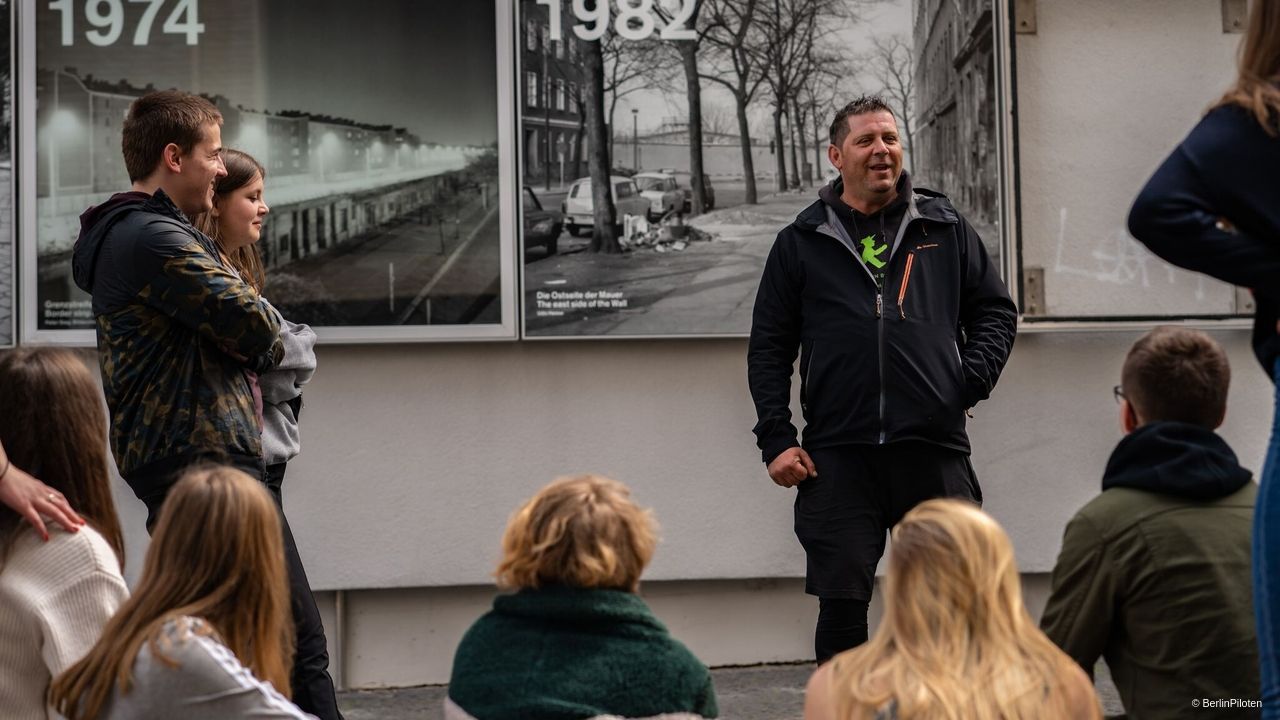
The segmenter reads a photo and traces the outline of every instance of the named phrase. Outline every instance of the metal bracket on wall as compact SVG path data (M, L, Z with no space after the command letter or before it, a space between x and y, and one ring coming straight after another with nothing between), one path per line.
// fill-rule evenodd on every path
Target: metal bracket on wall
M1024 316L1033 317L1043 316L1047 314L1047 310L1045 302L1045 276L1043 267L1024 267L1023 272L1022 297L1022 306L1021 311Z
M1248 12L1247 0L1221 0L1223 27L1223 32L1227 34L1236 34L1243 33L1247 24Z
M1253 315L1256 310L1256 304L1252 293L1249 289L1241 287L1237 287L1235 297L1235 309L1237 314L1246 315Z
M1020 34L1036 34L1037 30L1036 13L1036 4L1037 0L1015 0L1014 5L1014 19L1015 33Z

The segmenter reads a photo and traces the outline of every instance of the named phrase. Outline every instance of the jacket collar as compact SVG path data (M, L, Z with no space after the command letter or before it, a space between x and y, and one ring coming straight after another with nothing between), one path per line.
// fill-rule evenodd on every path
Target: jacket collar
M565 586L554 585L535 589L523 589L513 594L498 596L494 602L494 611L500 614L543 620L572 621L579 623L630 623L646 625L656 629L666 629L653 615L642 599L634 593L619 590L574 588Z
M925 188L912 187L905 216L907 224L921 219L946 224L957 224L959 219L958 214L944 194ZM835 236L834 228L828 227L823 231L822 226L830 223L827 209L829 205L820 198L799 213L792 225L799 230L820 231ZM831 185L833 190L843 183L838 177Z

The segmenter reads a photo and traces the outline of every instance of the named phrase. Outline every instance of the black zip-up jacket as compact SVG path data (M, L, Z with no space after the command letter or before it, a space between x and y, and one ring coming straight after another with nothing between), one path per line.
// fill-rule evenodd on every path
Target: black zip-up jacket
M801 405L806 423L803 447L816 448L847 444L881 444L914 438L969 452L964 411L989 396L1009 356L1015 335L1017 310L976 232L942 194L918 188L911 192L904 217L891 247L884 290L880 291L834 211L820 199L800 213L794 222L780 232L766 262L755 304L748 353L748 381L759 419L754 431L766 464L787 448L799 445L790 412L791 380L796 354L800 352ZM831 190L838 196L842 190L839 179Z

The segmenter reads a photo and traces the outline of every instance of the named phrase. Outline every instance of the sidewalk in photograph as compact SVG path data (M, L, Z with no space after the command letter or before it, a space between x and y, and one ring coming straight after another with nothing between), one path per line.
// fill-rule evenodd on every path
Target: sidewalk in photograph
M721 718L728 720L797 720L803 716L804 688L814 666L807 663L801 664L721 668L712 670ZM448 690L444 685L411 688L346 692L339 695L340 706L347 720L443 720L442 704ZM1117 693L1104 663L1099 662L1095 673L1099 695L1106 715L1117 715L1123 712Z
M584 252L590 238L560 238L561 254L525 264L526 326L532 335L655 335L679 333L723 334L748 332L753 301L765 259L778 231L815 198L813 189L800 193L785 193L763 197L760 203L717 210L689 220L689 225L713 236L710 241L694 241L681 251L659 252L648 246L620 254L609 255ZM538 316L537 293L559 290L619 293L627 302L621 309L593 309L556 316Z

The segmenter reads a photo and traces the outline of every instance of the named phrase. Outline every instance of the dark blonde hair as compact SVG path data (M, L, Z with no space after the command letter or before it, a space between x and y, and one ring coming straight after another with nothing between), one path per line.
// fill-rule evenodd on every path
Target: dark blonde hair
M502 541L504 555L496 573L499 586L507 589L534 588L556 584L582 588L600 588L636 591L642 572L652 557L657 542L656 525L649 510L642 509L632 502L629 491L622 483L595 474L558 478L542 489L512 516Z
M1230 377L1229 361L1223 348L1204 332L1188 328L1160 326L1147 333L1132 345L1123 365L1121 383L1126 398L1143 422L1174 421L1193 424L1211 430L1217 428L1225 415Z
M0 353L0 393L5 409L0 415L0 438L9 462L35 476L65 496L69 504L106 539L123 567L124 559L123 537L111 490L107 440L107 421L100 387L81 357L71 350L46 347L23 347ZM21 515L0 504L0 552L7 552L18 533L26 531Z
M865 645L837 656L832 665L832 689L840 718L872 718L879 709L893 702L900 718L952 718L956 720L1004 720L1089 717L1077 714L1082 703L1094 702L1097 717L1096 699L1079 695L1066 683L1078 672L1073 660L1054 645L1033 623L1023 604L1018 570L1010 541L1000 525L970 502L939 498L917 505L894 529L885 586L884 617L874 637Z
M269 682L288 697L294 633L291 620L281 525L277 508L264 485L239 470L216 466L191 470L172 489L164 503L137 588L104 629L100 639L84 658L52 682L49 703L68 720L88 720L99 716L115 687L123 694L131 691L133 662L145 642L155 657L172 665L159 644L161 630L167 621L184 615L202 618L217 637L258 678Z
M1215 106L1236 105L1250 111L1268 135L1276 136L1280 130L1280 71L1280 4L1274 0L1251 0L1252 9L1246 33L1240 48L1237 80Z
M257 243L227 251L223 241L217 219L210 210L193 218L193 224L201 231L215 241L227 256L233 267L249 285L261 294L265 283L265 272ZM260 176L265 181L265 169L256 159L243 151L228 149L222 153L227 174L216 181L214 187L214 201L215 207L232 192L247 185Z
M222 124L223 116L211 102L200 96L177 90L167 90L150 93L139 98L131 104L122 126L122 150L125 164L131 183L145 179L155 171L162 158L164 149L169 144L176 144L183 153L188 153L203 139L205 127Z

